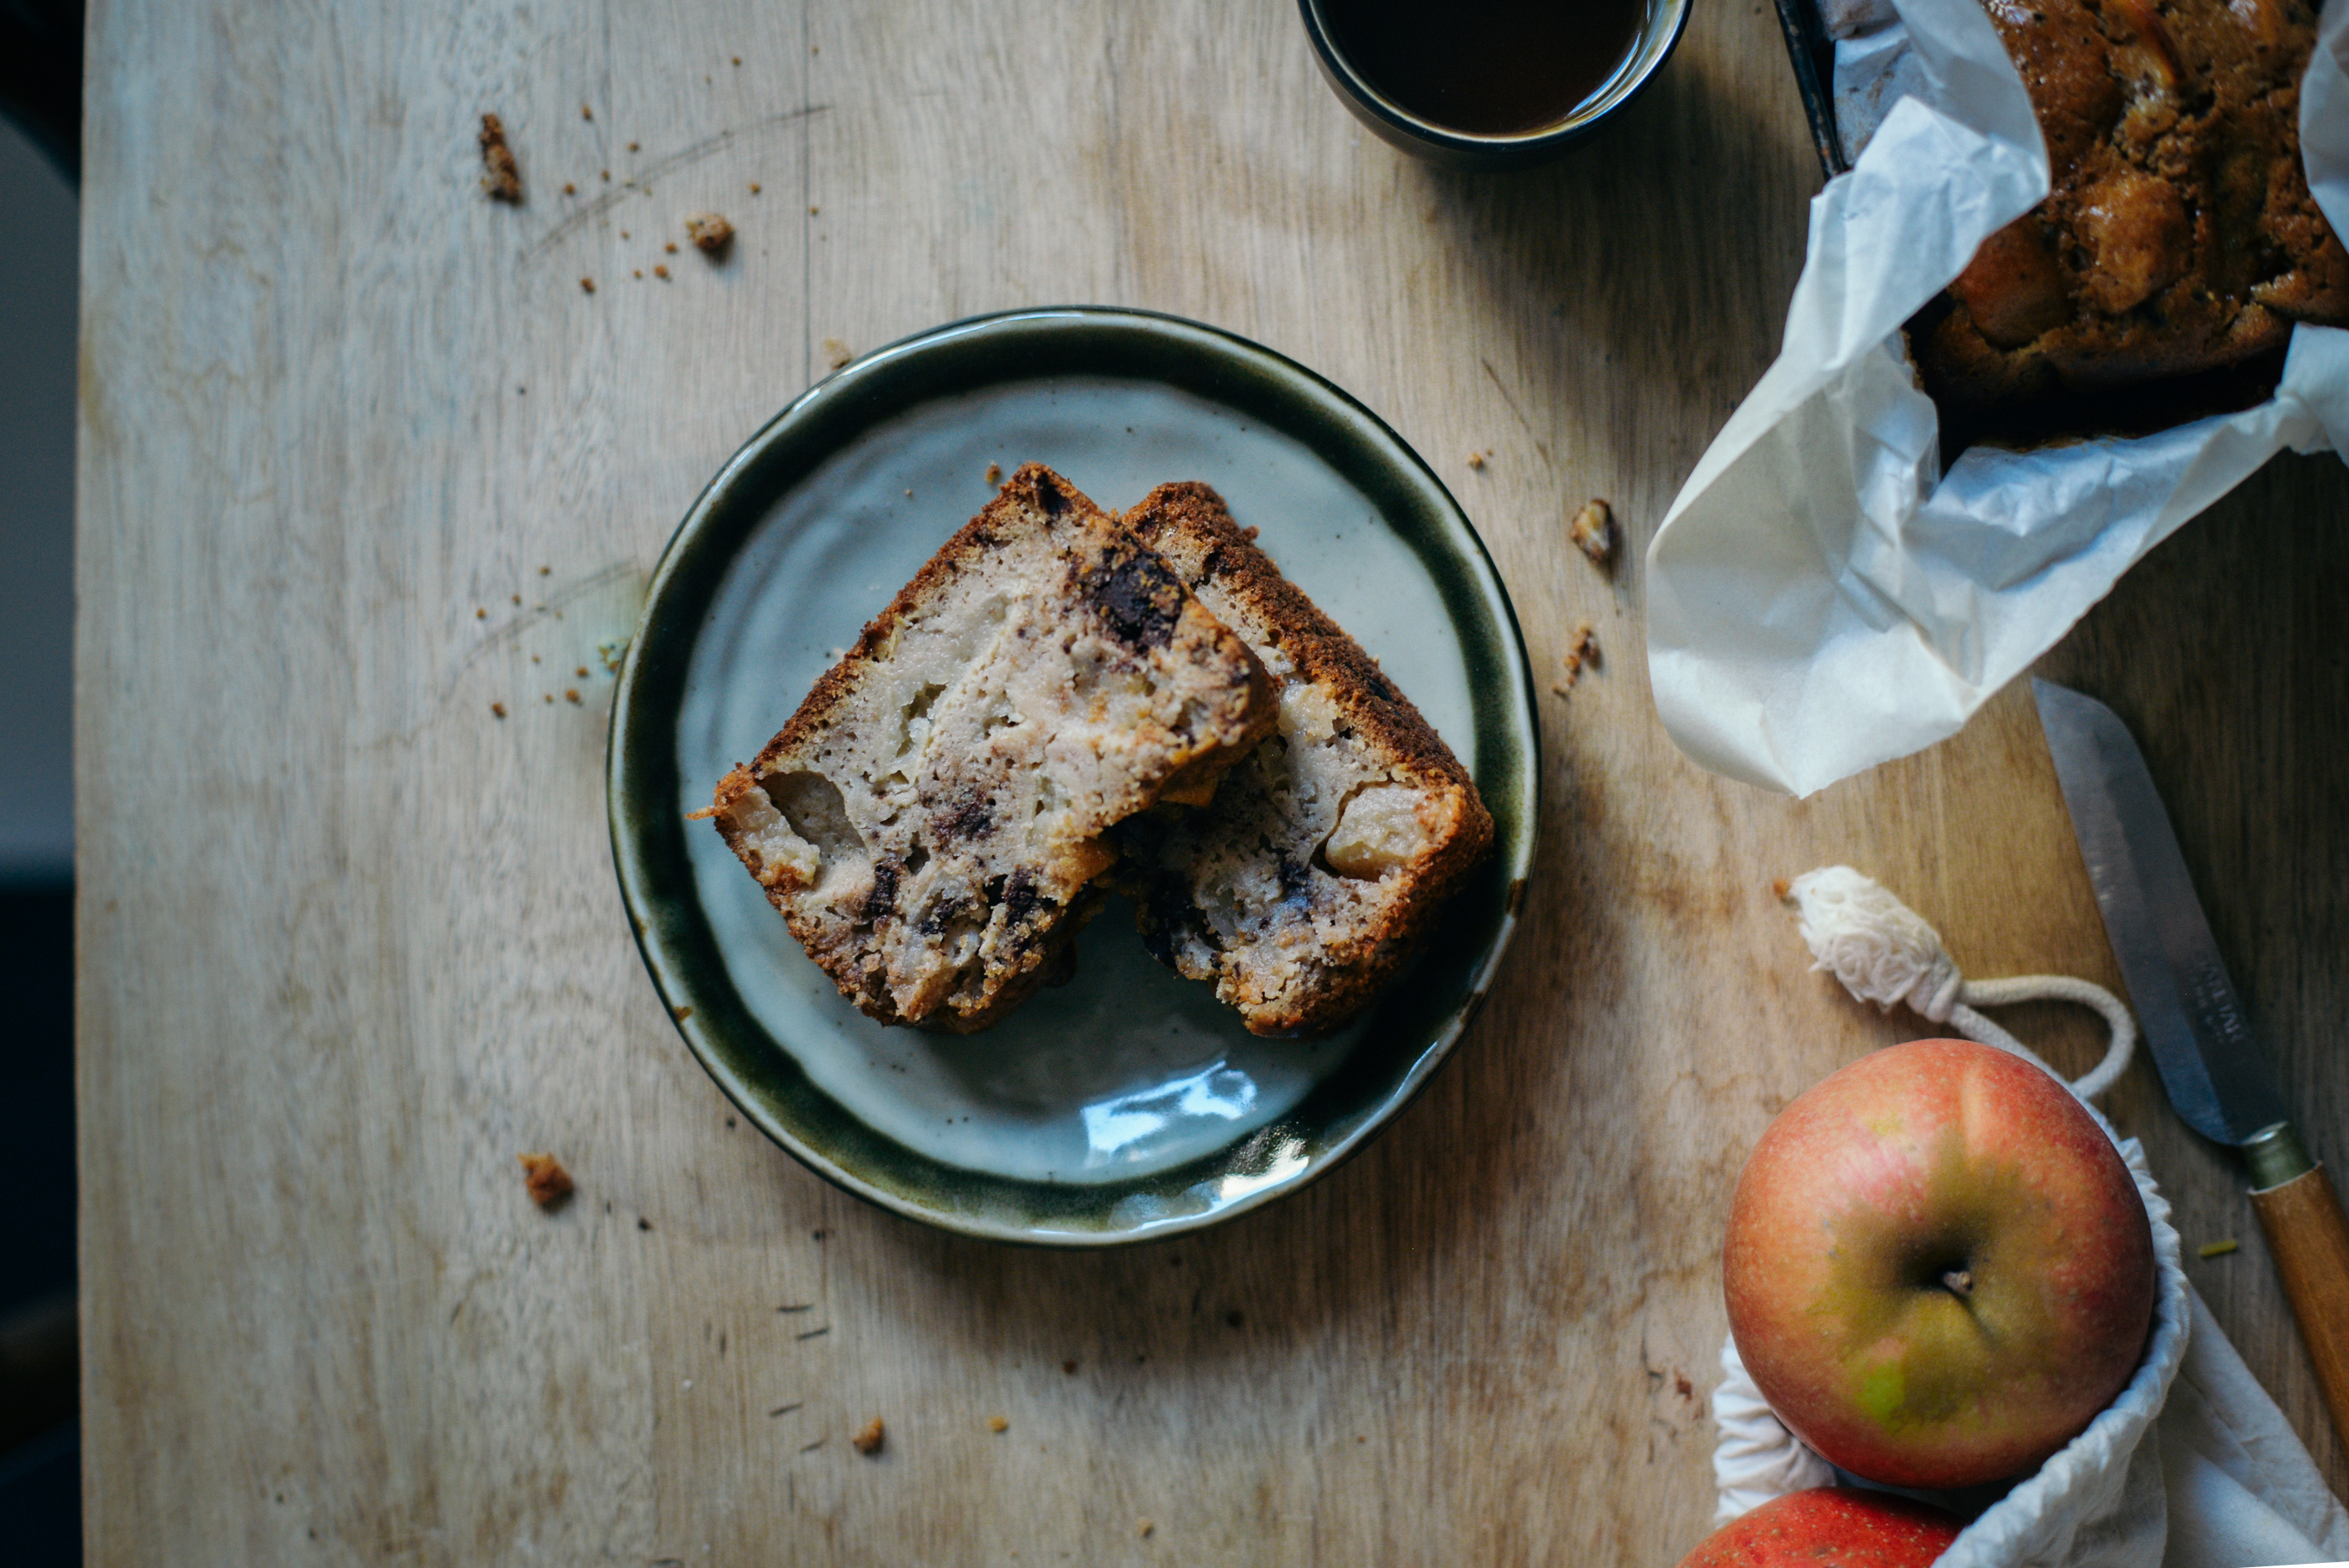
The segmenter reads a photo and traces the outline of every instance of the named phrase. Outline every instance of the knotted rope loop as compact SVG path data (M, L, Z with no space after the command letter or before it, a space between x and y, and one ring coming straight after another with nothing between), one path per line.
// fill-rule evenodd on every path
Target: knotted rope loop
M2070 1086L2083 1099L2105 1093L2127 1068L2136 1043L2137 1028L2127 1008L2107 990L2082 979L2053 975L2021 976L1986 982L1966 982L1932 926L1881 885L1846 865L1809 871L1791 882L1790 892L1799 906L1799 932L1815 956L1814 968L1832 972L1854 996L1886 1010L1904 1004L1930 1022L1948 1025L1968 1038L2018 1055L2061 1078L2044 1060L1977 1009L2034 1000L2063 1000L2091 1007L2105 1017L2111 1041L2101 1063Z

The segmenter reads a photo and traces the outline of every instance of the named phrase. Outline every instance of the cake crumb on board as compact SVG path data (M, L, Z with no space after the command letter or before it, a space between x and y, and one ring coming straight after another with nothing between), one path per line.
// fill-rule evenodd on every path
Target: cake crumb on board
M1000 1415L988 1417L986 1423L988 1429L991 1433L1001 1434L1007 1431L1009 1424L1007 1418Z
M500 116L493 113L483 113L478 138L483 167L481 188L492 199L514 205L523 203L523 189L517 163L507 142Z
M1569 538L1594 564L1605 569L1612 560L1616 547L1617 532L1609 504L1605 500L1594 498L1578 510L1570 522L1568 531Z
M836 337L827 337L823 341L822 349L830 367L835 370L843 367L850 363L854 356L846 342Z
M852 1445L859 1454L869 1456L878 1453L884 1446L885 1434L884 1420L877 1416L850 1439Z
M574 1184L567 1171L551 1152L536 1151L519 1154L518 1159L524 1170L526 1190L531 1199L543 1210L553 1210L573 1195Z
M992 487L999 487L1002 481L1002 469L999 463L990 462L985 472L985 482Z
M1137 1524L1137 1533L1139 1537L1147 1539L1154 1532L1155 1525L1154 1521L1148 1518L1142 1518Z
M1563 675L1560 681L1553 684L1552 692L1561 696L1568 696L1587 668L1596 668L1600 662L1600 648L1592 624L1586 620L1578 624L1562 661Z
M1789 902L1791 896L1791 884L1788 879L1782 877L1772 882L1771 890L1774 896L1781 903Z
M705 254L715 256L724 250L734 235L733 226L724 216L713 211L704 211L688 216L684 224L690 242Z

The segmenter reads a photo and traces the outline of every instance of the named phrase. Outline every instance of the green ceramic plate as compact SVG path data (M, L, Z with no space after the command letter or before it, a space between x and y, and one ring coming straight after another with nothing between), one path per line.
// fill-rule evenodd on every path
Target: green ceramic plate
M618 877L647 965L690 1047L740 1109L790 1153L842 1187L901 1213L970 1235L1063 1245L1113 1244L1197 1229L1295 1190L1358 1149L1423 1086L1478 1008L1508 940L1534 850L1538 749L1530 670L1506 592L1460 508L1423 462L1379 419L1327 381L1263 347L1200 325L1145 313L1087 308L1025 312L958 322L874 353L802 395L751 439L697 500L663 556L617 685L609 751L608 807ZM958 1038L874 1025L839 998L709 825L686 820L730 766L756 753L868 618L992 492L988 470L1046 461L1109 509L1129 506L1162 480L1206 480L1294 580L1374 654L1471 768L1498 829L1494 854L1444 918L1432 948L1360 1021L1320 1041L1257 1040L1211 994L1150 961L1116 903L1081 937L1078 976L984 1034Z

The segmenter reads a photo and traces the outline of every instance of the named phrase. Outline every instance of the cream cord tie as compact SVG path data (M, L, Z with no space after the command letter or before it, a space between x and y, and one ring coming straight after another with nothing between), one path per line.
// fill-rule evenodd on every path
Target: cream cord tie
M1831 866L1794 878L1789 892L1801 909L1799 931L1816 958L1815 968L1832 972L1855 996L1886 1010L1903 1003L1930 1022L1948 1025L1970 1039L2019 1055L2061 1078L2049 1065L1977 1009L2042 999L2070 1001L2096 1010L2110 1028L2110 1045L2100 1065L2070 1086L2084 1100L2102 1094L2115 1083L2129 1063L2137 1034L2133 1017L2117 997L2099 985L2069 976L2033 975L1982 982L1964 980L1933 927L1879 884L1848 866Z

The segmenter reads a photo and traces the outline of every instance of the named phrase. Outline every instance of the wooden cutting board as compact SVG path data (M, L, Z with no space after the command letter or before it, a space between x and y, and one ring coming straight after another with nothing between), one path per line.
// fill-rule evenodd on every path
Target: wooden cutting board
M1768 7L1704 5L1655 89L1600 141L1547 171L1471 180L1421 168L1360 132L1318 78L1291 8L1195 0L578 7L419 4L359 14L243 0L95 0L89 29L78 580L79 989L86 1511L93 1563L1674 1563L1707 1529L1722 1218L1743 1154L1780 1105L1834 1066L1923 1026L1855 1007L1806 965L1772 879L1841 861L1872 872L1937 923L1970 974L2054 969L2116 982L2027 699L2009 691L1954 742L1798 804L1701 773L1662 735L1644 677L1640 549L1704 444L1772 356L1817 170ZM609 678L595 659L701 482L829 360L972 312L1061 302L1126 303L1201 318L1272 345L1356 392L1453 483L1501 566L1545 677L1588 619L1604 660L1546 712L1545 856L1511 964L1454 1064L1371 1150L1305 1193L1197 1238L1091 1257L956 1241L847 1200L740 1126L668 1026L634 954L607 863L600 786ZM2349 745L2344 472L2331 458L2282 460L2154 555L2044 666L2115 704L2145 740L2249 1007L2314 1148L2348 1161ZM2185 1239L2243 1244L2189 1268L2336 1483L2349 1479L2232 1171L2173 1121L2143 1064L2111 1099L2173 1194ZM1634 547L1610 580L1564 543L1565 521L1591 495L1611 499ZM482 198L472 135L483 110L503 116L528 189L518 210ZM2091 1021L2049 1006L2011 1020L2075 1071L2096 1054ZM516 1153L556 1150L581 1190L551 1218L524 1199ZM664 249L705 208L740 231L724 263ZM870 1460L848 1438L876 1415L889 1438Z

